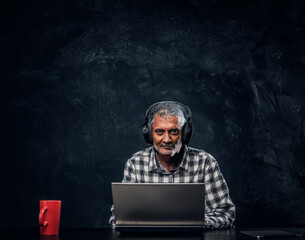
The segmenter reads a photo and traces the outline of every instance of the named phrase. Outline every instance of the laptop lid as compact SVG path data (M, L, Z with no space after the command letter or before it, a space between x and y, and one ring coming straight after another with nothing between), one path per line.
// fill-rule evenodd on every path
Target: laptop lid
M116 226L137 227L135 226L152 227L168 227L172 226L189 227L204 227L205 205L205 185L202 183L112 183L112 189L114 208L116 219Z

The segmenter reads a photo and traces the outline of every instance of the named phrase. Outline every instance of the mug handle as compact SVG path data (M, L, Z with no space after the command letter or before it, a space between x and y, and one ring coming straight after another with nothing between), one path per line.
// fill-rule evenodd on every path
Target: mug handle
M45 213L48 209L47 207L44 207L40 209L39 216L39 222L40 226L46 227L48 224L48 222L47 221L43 221L43 220Z

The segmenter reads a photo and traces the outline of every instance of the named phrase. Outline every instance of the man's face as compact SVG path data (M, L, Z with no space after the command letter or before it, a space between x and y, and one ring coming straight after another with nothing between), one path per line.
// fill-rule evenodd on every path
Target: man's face
M154 116L154 121L152 125L152 132L153 144L158 153L163 155L167 155L174 156L175 153L179 153L180 150L182 145L181 140L182 133L181 132L181 127L179 127L178 120L178 116L170 116L166 118L163 117L159 115Z

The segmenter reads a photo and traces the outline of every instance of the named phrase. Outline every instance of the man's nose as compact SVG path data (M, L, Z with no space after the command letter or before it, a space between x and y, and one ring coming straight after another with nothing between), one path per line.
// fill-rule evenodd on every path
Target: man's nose
M172 141L170 134L167 132L165 132L163 140L163 142L168 143Z

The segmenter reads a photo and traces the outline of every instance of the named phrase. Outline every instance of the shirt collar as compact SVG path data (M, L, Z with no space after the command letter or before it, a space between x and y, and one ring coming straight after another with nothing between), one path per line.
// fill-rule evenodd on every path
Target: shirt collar
M157 165L155 157L156 153L156 151L154 147L152 145L151 149L152 148L149 159L149 163L148 170L150 172L155 170L158 169L158 165Z
M150 155L148 170L150 172L155 170L158 169L158 165L156 161L157 161L156 156L156 151L154 147L152 145L152 149ZM181 168L187 171L189 166L190 161L189 150L187 146L185 144L185 148L183 157L182 161L180 165L177 169Z
M181 163L179 167L180 168L181 168L187 171L189 166L190 160L189 151L188 146L185 145L185 148L183 158Z

